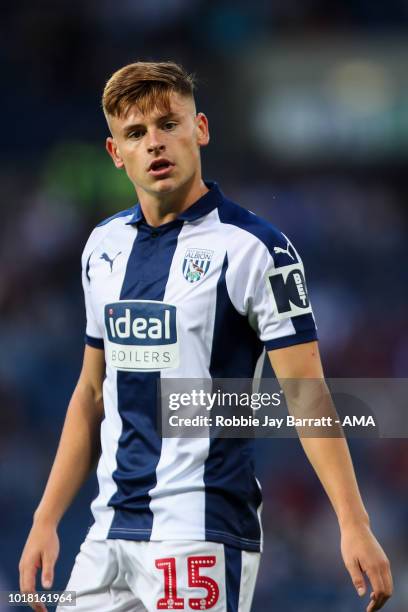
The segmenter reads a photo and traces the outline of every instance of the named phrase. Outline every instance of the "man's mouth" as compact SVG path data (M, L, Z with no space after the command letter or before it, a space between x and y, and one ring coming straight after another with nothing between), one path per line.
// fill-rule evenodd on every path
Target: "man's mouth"
M151 163L149 167L148 172L151 176L158 177L166 176L171 170L175 165L165 158L158 158Z

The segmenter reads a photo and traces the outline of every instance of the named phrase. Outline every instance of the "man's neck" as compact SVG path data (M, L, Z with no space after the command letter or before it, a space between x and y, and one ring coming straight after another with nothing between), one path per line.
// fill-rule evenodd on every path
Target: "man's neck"
M154 194L139 190L137 193L144 217L149 225L155 227L173 221L199 199L209 191L203 180L200 178L182 186L176 191L165 194Z

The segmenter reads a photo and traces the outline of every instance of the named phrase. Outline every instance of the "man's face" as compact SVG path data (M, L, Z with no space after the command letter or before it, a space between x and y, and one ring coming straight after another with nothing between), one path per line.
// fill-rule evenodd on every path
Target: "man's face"
M156 196L172 193L196 177L201 178L200 147L209 143L208 124L206 117L201 113L195 114L195 105L192 99L173 92L170 96L170 107L169 112L155 108L150 114L144 115L135 107L131 108L126 118L109 117L109 121L112 137L107 138L106 147L118 169L124 167L138 194L141 190Z

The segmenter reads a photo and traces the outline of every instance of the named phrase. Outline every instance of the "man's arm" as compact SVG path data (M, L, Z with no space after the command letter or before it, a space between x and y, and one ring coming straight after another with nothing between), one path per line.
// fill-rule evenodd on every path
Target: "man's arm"
M378 611L392 594L392 578L388 559L370 529L369 518L360 495L347 443L344 437L300 437L300 441L307 456L322 484L332 504L338 519L341 535L341 548L343 559L359 595L365 595L366 589L363 573L367 574L373 589L366 612ZM330 397L323 381L324 377L317 342L311 342L280 349L269 351L271 364L284 389L289 411L297 415L308 416L304 411L304 399L318 387L309 381L321 379L321 384L326 390L328 394L316 393L323 403ZM330 411L330 406L322 407L325 412ZM321 406L313 406L321 412ZM291 379L288 383L284 379Z
M102 384L105 372L104 351L86 346L81 374L69 404L57 452L43 496L34 515L33 525L25 545L19 565L20 575L20 589L25 592L35 592L36 574L38 569L42 567L42 587L51 588L53 581L54 566L59 552L59 543L57 533L58 524L69 505L95 465L100 453L100 426L103 416ZM45 610L45 606L33 606L34 610Z

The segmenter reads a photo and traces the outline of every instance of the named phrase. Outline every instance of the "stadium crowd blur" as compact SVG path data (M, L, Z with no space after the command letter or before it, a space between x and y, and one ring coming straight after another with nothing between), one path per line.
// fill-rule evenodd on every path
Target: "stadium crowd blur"
M364 0L322 2L318 0L252 0L168 0L47 2L18 1L3 11L0 37L3 92L1 167L2 217L0 232L0 500L0 588L18 588L16 565L51 464L69 398L79 371L83 344L84 316L80 278L80 254L93 224L136 201L125 175L115 170L104 150L105 127L99 101L105 79L118 67L135 59L175 59L199 76L198 105L209 116L212 142L204 154L204 177L217 180L225 194L274 223L291 238L303 257L316 318L326 375L333 377L406 377L408 368L407 199L406 163L408 156L408 3L403 0L375 3ZM337 521L296 440L260 440L257 453L258 469L264 492L265 551L253 611L276 610L310 612L350 612L362 608L341 562ZM405 439L364 439L351 442L358 477L373 525L392 562L397 591L387 610L401 612L408 610L408 512L407 495L408 445ZM82 492L60 527L62 546L54 587L62 590L88 523L88 505L93 493L93 481Z

